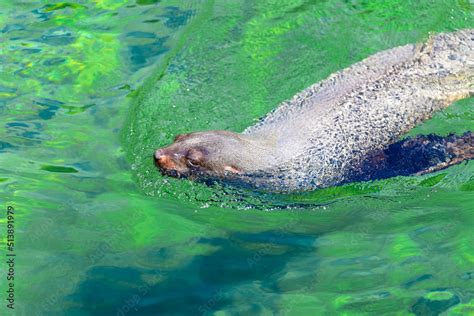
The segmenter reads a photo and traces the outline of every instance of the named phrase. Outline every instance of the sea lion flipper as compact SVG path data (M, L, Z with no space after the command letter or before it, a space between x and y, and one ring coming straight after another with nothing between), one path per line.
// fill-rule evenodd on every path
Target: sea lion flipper
M429 135L422 135L414 137L410 137L390 145L385 149L371 153L363 163L357 165L353 170L350 182L375 180L399 176L419 175L434 172L462 162L466 160L474 159L474 134L471 132L467 132L462 135L457 135L451 134L447 136Z

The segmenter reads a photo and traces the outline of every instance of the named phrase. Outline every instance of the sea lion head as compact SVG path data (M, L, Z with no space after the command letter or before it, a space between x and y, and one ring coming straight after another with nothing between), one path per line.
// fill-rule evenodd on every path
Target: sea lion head
M158 149L154 153L153 157L155 164L159 169L162 174L179 178L183 177L198 178L213 176L221 177L227 175L239 174L243 169L241 156L245 141L240 134L226 131L209 131L205 132L197 132L177 135L171 145Z

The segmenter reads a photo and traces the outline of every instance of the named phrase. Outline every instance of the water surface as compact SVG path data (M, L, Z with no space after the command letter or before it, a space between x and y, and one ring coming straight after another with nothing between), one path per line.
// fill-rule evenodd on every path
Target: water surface
M383 49L426 39L430 33L474 27L473 8L469 1L160 1L148 0L126 1L99 0L88 2L3 1L0 16L0 202L16 208L16 315L175 315L280 314L284 315L361 314L467 315L474 312L474 213L474 164L469 162L423 177L403 177L285 196L263 195L160 177L149 158L154 149L170 142L175 134L196 130L221 129L240 131L292 95L338 70ZM409 134L461 132L472 130L474 114L472 98L458 102Z

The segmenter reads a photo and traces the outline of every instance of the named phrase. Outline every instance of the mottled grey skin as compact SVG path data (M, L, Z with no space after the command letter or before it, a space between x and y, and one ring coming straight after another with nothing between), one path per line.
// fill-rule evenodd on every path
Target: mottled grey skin
M212 131L187 134L177 138L173 144L155 152L155 162L162 172L172 176L186 176L194 178L214 177L239 181L265 190L282 192L305 191L347 182L350 171L363 162L370 153L386 148L418 123L431 117L433 113L446 107L457 100L471 96L474 92L474 30L470 29L449 33L442 33L434 36L425 44L407 45L383 51L332 75L328 78L304 90L272 111L259 122L248 128L241 134L223 131Z

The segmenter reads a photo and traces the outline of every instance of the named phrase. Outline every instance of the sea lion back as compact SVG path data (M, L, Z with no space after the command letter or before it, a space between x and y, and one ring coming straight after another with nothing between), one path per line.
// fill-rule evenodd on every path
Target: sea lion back
M344 101L347 96L360 89L364 89L391 72L401 68L405 65L409 65L415 68L423 64L428 66L433 72L437 71L441 75L445 72L450 72L452 76L445 78L444 87L453 96L444 96L455 100L473 94L474 44L474 29L467 29L451 33L441 33L431 37L426 44L410 44L389 49L375 54L347 68L334 73L327 78L307 88L281 104L262 118L255 124L244 130L243 134L263 134L274 133L290 122L304 115L306 122L316 120L323 115L334 105ZM423 76L421 72L413 76ZM422 71L426 71L426 67Z
M444 108L456 100L468 97L473 94L474 30L463 30L452 33L442 33L432 37L426 44L406 45L375 54L352 66L336 73L325 80L306 89L270 113L259 122L245 130L244 134L265 137L272 135L277 139L276 143L279 148L279 156L288 162L267 173L278 173L280 177L277 182L272 180L272 187L280 186L282 190L297 191L333 185L344 182L350 169L364 160L370 152L382 149L395 142L401 136L418 123L431 117L434 112Z
M249 127L242 133L247 134L256 134L263 133L277 129L287 121L291 120L296 116L310 111L312 115L309 119L316 119L320 116L324 115L325 110L331 109L331 105L339 102L351 92L355 90L361 85L365 85L369 82L378 79L395 66L408 61L416 57L422 45L407 44L403 46L397 47L374 54L359 62L347 68L330 75L327 79L321 81L305 89L289 100L284 102L279 106L260 119L256 124Z

